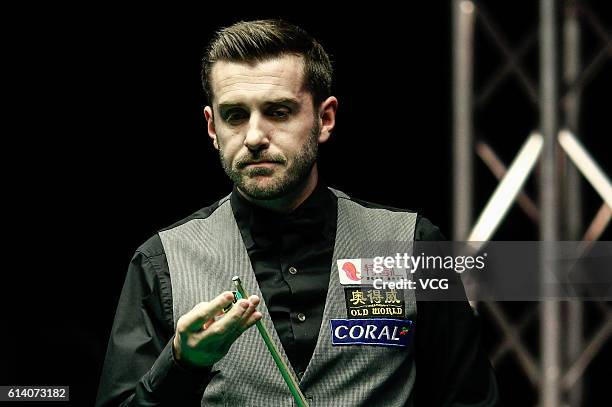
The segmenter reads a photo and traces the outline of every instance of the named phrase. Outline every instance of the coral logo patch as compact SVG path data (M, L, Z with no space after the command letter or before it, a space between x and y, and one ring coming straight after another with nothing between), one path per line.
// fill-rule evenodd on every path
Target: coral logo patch
M332 343L333 346L351 345L371 345L388 346L407 347L412 337L412 328L413 322L409 320L380 318L381 319L334 319L330 320Z

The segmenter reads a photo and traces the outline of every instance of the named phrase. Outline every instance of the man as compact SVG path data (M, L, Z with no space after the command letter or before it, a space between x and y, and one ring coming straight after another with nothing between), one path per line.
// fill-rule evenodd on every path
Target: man
M292 405L292 397L256 329L248 329L259 320L267 327L311 406L396 405L495 405L495 381L479 345L479 327L466 302L418 302L411 291L376 290L377 300L370 291L343 282L344 273L360 284L360 270L338 266L341 259L366 259L389 252L417 240L442 240L437 228L417 214L354 200L321 184L316 163L318 144L328 140L333 129L338 102L330 93L332 68L325 50L302 29L278 20L241 22L220 31L207 50L203 66L203 81L210 103L204 110L209 135L234 186L231 195L160 232L138 249L130 265L111 334L97 402L98 406ZM233 301L231 278L238 274L248 290L255 294L224 311ZM363 305L377 313L394 312L394 318L355 318L354 312L364 317Z

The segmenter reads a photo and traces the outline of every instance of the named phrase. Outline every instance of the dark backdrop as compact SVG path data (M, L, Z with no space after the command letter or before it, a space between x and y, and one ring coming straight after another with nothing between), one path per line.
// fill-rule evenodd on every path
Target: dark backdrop
M11 101L10 118L15 124L6 138L2 168L5 180L5 222L8 238L3 290L4 350L9 363L2 368L2 384L69 384L75 405L92 405L111 325L128 263L134 250L157 230L224 196L232 187L220 168L216 152L208 140L201 111L206 102L199 82L201 51L214 30L243 18L285 17L316 36L332 56L336 74L334 90L339 99L338 124L331 141L321 148L321 172L327 183L359 198L420 211L451 236L451 25L449 1L394 4L334 5L314 2L309 5L272 4L263 8L228 3L227 8L170 4L108 5L33 6L4 13L15 76L7 77L16 91ZM508 163L538 119L514 79L509 79L481 116L476 134L492 144ZM611 133L604 107L611 85L608 62L606 75L585 90L588 100L585 141L609 174L611 169L605 144ZM538 22L535 2L500 5L490 1L488 7L514 45ZM515 208L496 239L537 239L537 229ZM477 86L501 64L500 54L489 46L478 51ZM482 207L495 186L495 179L478 163L477 204ZM517 398L516 385L529 387L510 366L507 373L500 372L502 392ZM592 215L601 201L585 186L585 214ZM490 346L499 336L496 327L485 320L485 336ZM536 49L526 57L532 77L537 83ZM476 38L487 44L486 37L477 29Z

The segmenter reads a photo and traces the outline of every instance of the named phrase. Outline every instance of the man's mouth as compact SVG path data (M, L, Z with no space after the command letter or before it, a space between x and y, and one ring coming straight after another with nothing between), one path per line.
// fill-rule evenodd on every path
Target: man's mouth
M274 166L280 164L279 162L275 161L256 161L258 162L253 162L245 163L242 168L251 167L260 167L269 168Z

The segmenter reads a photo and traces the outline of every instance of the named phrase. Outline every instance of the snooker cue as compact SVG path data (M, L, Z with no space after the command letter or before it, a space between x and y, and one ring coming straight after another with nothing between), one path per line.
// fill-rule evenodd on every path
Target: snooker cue
M309 407L305 397L301 391L297 382L291 374L287 365L281 357L266 328L261 321L256 321L256 326L274 360L283 378L287 384L296 402L298 407ZM248 299L249 295L243 287L240 278L235 275L232 279L240 298Z

